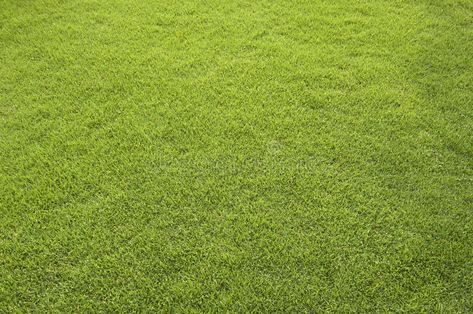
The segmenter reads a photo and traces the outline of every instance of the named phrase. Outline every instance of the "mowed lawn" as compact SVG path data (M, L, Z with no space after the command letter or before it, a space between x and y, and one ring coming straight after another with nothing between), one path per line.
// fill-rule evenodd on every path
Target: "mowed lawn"
M473 4L472 0L362 1L181 1L159 0L96 1L0 0L0 312L170 312L360 313L364 312L473 313Z

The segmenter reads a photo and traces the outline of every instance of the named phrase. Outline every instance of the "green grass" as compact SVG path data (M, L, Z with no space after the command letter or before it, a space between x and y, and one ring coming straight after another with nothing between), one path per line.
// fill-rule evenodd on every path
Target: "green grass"
M367 1L62 1L0 0L0 312L23 312L354 312L473 313L473 2L469 0Z

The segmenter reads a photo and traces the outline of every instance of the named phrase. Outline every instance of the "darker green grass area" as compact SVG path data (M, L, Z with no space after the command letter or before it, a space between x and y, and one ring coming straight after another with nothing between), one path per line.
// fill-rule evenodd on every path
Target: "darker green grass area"
M473 3L469 0L370 1L98 1L0 0L0 312L278 312L285 313L354 312L473 313Z

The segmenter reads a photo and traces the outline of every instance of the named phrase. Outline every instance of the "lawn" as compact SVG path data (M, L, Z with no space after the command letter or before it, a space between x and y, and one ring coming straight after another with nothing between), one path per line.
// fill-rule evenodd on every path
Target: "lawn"
M339 313L383 312L473 313L473 0L282 1L0 0L0 313L35 312L196 312Z

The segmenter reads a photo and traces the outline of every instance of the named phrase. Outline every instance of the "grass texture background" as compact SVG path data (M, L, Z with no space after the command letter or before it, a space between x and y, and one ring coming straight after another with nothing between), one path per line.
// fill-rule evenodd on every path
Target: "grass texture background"
M98 1L0 0L0 308L2 312L376 312L472 313L473 307L473 4L471 0L363 1L167 1Z

